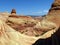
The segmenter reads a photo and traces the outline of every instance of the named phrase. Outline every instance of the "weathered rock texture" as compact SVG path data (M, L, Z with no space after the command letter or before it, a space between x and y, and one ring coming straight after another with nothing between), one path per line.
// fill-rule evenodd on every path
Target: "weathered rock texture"
M51 7L51 9L49 11L48 15L60 15L60 0L55 0Z
M60 0L55 0L51 7L51 8L48 13L46 17L46 19L55 23L59 25L60 27Z
M4 15L0 15L0 45L32 45L33 43L35 43L36 40L38 40L38 39L45 39L51 37L53 33L54 34L58 30L58 26L54 23L47 21L44 20L40 22L38 21L37 23L36 20L33 19L28 20L29 18L23 18L24 17L16 18L16 17L10 17L8 16L8 18L6 18L7 17L7 15L4 16ZM40 35L37 37L37 35L36 34L38 34L38 32L40 31L39 35L41 33L41 31L43 32L44 31L48 30L48 32L46 32L41 35ZM23 33L19 32L19 31L22 31ZM34 34L33 36L30 35ZM17 30L19 30L18 32ZM5 19L7 19L5 20ZM6 21L7 20L7 22ZM7 22L9 22L7 23ZM10 23L8 24L8 23ZM36 28L34 29L34 28ZM44 29L42 30L42 29ZM45 30L45 29L47 29ZM34 35L36 35L34 36ZM35 23L36 22L36 23ZM53 28L52 27L53 27ZM40 29L39 28L40 28ZM41 31L40 30L41 30ZM23 43L22 43L23 42Z

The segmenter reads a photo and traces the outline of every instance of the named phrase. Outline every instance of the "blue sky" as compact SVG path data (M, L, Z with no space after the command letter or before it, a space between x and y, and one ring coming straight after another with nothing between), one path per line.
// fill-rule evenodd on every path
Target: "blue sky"
M0 12L5 12L6 11L10 13L13 8L16 9L17 13L17 14L28 15L39 15L37 16L47 14L48 10L50 9L51 5L52 4L54 0L0 0Z

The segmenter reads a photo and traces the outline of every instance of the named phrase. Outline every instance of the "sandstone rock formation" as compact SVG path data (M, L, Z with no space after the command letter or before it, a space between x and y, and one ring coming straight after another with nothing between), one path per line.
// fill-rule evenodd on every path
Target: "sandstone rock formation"
M55 0L53 4L52 4L50 9L46 17L45 16L46 19L55 23L60 26L60 0Z
M39 19L35 19L29 16L20 16L16 15L16 12L14 8L11 13L12 14L7 14L9 15L8 17L6 13L6 16L4 13L4 17L1 13L0 18L0 45L32 45L36 40L41 39L45 39L51 37L51 35L55 33L58 29L59 27L57 26L60 25L60 15L59 10L60 12L60 6L59 2L60 2L59 0L55 0L55 1L52 5L51 10L50 8L48 15L45 17L46 18L40 21L36 21ZM56 25L57 23L58 25ZM1 17L2 17L2 18L1 19ZM45 19L46 19L46 20L45 21ZM52 22L51 23L51 21L52 21ZM54 23L53 24L53 22L54 22ZM55 25L55 23L56 23L56 24ZM23 42L23 43L22 44L22 42Z
M32 45L35 41L39 39L45 39L45 38L48 38L51 37L52 34L54 34L57 31L58 28L57 25L55 23L50 22L48 20L46 24L46 21L38 22L38 23L36 23L37 25L34 25L35 26L29 27L32 23L31 23L32 20L29 23L31 23L29 26L27 26L27 28L25 27L25 29L22 30L22 31L25 31L23 34L21 32L17 31L20 27L19 26L21 26L22 29L22 26L17 24L19 22L23 21L26 22L25 20L26 20L26 19L25 20L22 20L23 19L17 18L18 20L15 20L15 18L11 20L10 24L11 23L11 26L9 24L8 25L6 21L1 20L1 18L0 18L0 45ZM36 36L28 36L27 34L31 35L31 34L36 34L35 30L37 31L37 34L41 29L47 29L48 30L49 29L49 31L46 32L43 35L40 35L37 37ZM38 28L41 27L41 29L39 29L39 31L38 31L35 29L35 30L33 30L33 27L35 27ZM10 19L9 18L12 18L12 17L8 17L7 19L9 19L9 20L6 20L9 21ZM1 15L0 17L2 16L2 20L5 17ZM12 26L15 26L17 29L14 28L14 27L12 27ZM24 23L22 23L23 25ZM25 23L26 25L28 25ZM17 28L18 26L19 28ZM26 33L28 31L28 33ZM35 21L32 21L35 22ZM54 28L51 28L54 27ZM34 33L31 33L34 32ZM28 30L26 31L26 30ZM33 20L34 20L34 19ZM21 20L21 21L20 20ZM28 20L29 21L29 20ZM16 23L15 23L16 22ZM28 22L27 22L28 23ZM20 23L19 23L20 24ZM42 30L43 31L43 30ZM31 31L32 31L32 32ZM40 34L40 33L39 33ZM23 42L23 43L22 43Z
M16 15L16 11L17 10L13 9L12 8L11 15Z
M51 7L51 9L49 11L48 15L60 15L60 0L55 0Z

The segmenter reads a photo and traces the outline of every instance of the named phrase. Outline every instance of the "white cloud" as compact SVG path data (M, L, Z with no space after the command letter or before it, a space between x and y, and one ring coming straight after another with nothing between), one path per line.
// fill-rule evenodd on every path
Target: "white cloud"
M35 12L31 11L26 14L27 15L44 15L48 13L48 10L40 10L38 11L33 11Z
M39 14L43 12L41 11L36 12L34 13L39 13Z
M49 10L44 10L42 11L47 13L48 11Z
M41 10L43 11L32 12L32 14L39 14L48 13L48 10Z

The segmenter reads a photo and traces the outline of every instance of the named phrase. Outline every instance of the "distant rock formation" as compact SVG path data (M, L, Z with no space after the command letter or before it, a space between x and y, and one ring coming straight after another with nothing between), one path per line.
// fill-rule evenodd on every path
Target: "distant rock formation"
M11 13L12 15L16 15L16 10L14 9L12 9Z
M60 0L55 0L51 7L51 9L49 11L48 15L60 15Z

